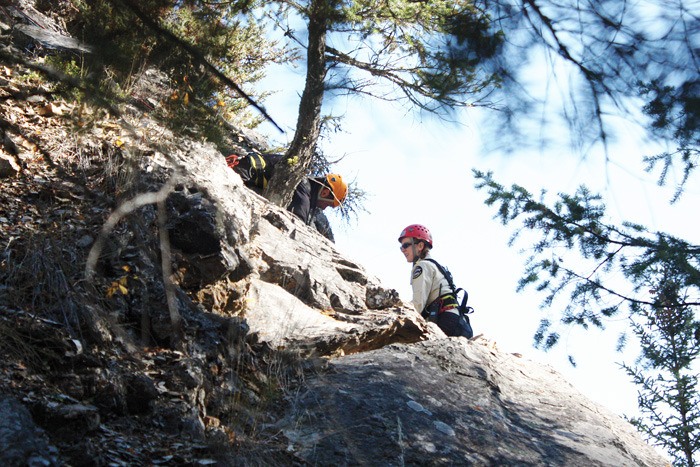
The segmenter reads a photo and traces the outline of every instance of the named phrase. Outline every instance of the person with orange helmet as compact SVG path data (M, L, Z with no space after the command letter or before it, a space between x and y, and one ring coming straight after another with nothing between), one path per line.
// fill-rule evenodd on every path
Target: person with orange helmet
M334 242L333 234L327 219L321 211L328 207L338 208L347 197L348 187L341 175L333 173L318 177L306 177L296 188L291 202L287 209L299 217L308 225L313 225L322 234ZM247 186L261 193L266 186L272 176L275 165L286 157L281 154L263 154L251 153L243 156L232 154L226 158L228 166L238 173Z
M430 251L433 246L433 239L431 233L425 226L418 224L411 224L402 230L398 238L400 244L400 249L408 262L412 263L411 280L413 294L412 303L415 308L424 318L436 323L441 330L448 336L457 336L472 337L472 331L464 326L460 318L457 299L454 292L451 274L430 257Z

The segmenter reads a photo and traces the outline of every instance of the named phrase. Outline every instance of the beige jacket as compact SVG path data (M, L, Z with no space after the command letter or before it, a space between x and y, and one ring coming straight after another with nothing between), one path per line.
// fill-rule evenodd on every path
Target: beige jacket
M451 290L447 281L435 264L429 261L421 260L417 260L413 266L411 276L411 282L413 293L412 303L417 312L421 313L425 307L441 296L450 293ZM426 258L430 258L429 252Z

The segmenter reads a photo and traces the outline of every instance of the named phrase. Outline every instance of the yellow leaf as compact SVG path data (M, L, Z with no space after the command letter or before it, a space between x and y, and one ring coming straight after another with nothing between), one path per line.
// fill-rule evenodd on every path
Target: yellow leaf
M117 285L114 281L108 288L106 294L108 298L111 298L113 296L117 289Z
M189 93L185 93L183 100L184 105L188 105L189 103Z
M126 143L119 138L117 138L114 143L116 147L120 148Z
M122 294L123 295L127 295L128 293L128 289L124 286L120 284L119 286L119 290Z
M127 265L122 266L121 268L123 271L128 272L130 271L130 267Z
M126 276L119 279L119 285L121 286L125 286L127 285L128 277Z

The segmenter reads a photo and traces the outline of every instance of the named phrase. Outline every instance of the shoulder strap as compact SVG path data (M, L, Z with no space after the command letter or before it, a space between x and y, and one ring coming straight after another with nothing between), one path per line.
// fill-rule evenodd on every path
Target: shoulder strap
M468 298L468 293L465 289L461 288L457 288L454 284L452 274L444 268L436 261L430 258L425 258L422 260L431 262L436 265L439 270L443 275L448 282L448 284L457 300L458 298L459 291L464 292L461 302L459 305L459 310L465 314L469 314L474 311L472 307L467 306Z
M268 153L261 154L259 153L249 153L248 155L250 170L249 168L251 182L259 188L264 189L266 188L273 174L274 168L284 156L280 154Z
M447 281L449 286L453 292L453 294L456 290L451 273L441 266L438 262L431 258L423 258L424 261L428 261L436 265L436 266L443 276L444 276Z

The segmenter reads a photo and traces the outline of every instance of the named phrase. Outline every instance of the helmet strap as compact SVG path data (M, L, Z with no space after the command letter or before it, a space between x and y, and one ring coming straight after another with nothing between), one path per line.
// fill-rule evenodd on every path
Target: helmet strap
M413 237L412 239L412 243L411 247L413 256L413 260L414 264L417 260L424 259L420 257L418 249L416 245L422 241Z

